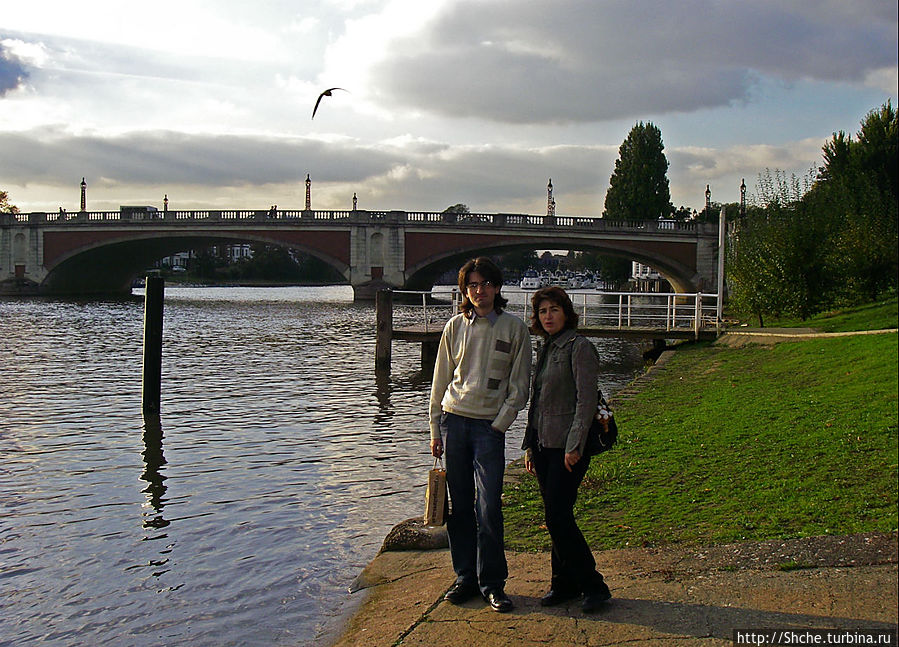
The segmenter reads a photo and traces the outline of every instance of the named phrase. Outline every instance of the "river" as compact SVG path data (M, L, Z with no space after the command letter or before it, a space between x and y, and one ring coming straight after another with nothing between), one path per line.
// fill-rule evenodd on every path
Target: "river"
M161 429L145 427L140 413L143 297L118 300L3 299L0 308L0 645L301 645L327 643L362 594L349 595L346 588L377 551L392 525L422 512L426 472L430 465L426 417L429 377L419 369L419 344L394 342L391 376L379 378L374 373L374 308L353 302L349 286L302 288L193 288L168 286L165 299ZM602 387L613 394L643 365L638 347L630 341L595 340L604 361ZM507 435L507 461L519 457L524 415L520 416ZM397 320L415 318L416 308L399 307ZM512 304L522 304L522 294L506 288ZM429 307L438 322L446 314Z

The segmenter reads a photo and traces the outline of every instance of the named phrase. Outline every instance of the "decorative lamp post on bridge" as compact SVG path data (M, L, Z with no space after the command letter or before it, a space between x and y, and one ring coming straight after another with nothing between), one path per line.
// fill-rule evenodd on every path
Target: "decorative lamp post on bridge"
M307 177L305 181L306 190L305 199L305 211L311 211L311 181L310 176L307 172Z
M745 179L741 179L740 193L741 197L740 202L740 215L741 219L745 217L746 213L746 190Z
M86 190L87 186L84 176L82 179L81 185L80 212L86 212Z
M552 182L550 177L547 187L547 224L554 224L555 220L555 201L553 195L553 187Z

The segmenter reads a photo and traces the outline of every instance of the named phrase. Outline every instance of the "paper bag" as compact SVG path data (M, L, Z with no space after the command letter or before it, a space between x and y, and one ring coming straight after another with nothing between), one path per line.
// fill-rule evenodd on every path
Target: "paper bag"
M430 526L442 526L446 521L448 502L446 479L446 471L442 466L438 468L438 460L435 460L434 468L429 471L425 499L425 505L424 524Z

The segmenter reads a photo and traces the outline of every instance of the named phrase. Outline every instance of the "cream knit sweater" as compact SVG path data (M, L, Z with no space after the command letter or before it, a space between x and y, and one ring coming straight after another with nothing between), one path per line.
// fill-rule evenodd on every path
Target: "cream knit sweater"
M529 332L523 321L516 316L503 312L492 323L485 317L468 317L463 314L455 315L445 326L438 349L430 397L429 417L430 435L432 439L440 438L439 423L441 412L447 412L470 418L491 420L494 428L502 432L506 431L527 403L532 353Z

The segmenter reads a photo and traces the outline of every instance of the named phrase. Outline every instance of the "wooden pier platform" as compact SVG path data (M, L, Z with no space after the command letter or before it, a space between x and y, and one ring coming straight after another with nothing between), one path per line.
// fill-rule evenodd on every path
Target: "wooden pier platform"
M377 337L376 344L376 369L390 371L391 345L393 340L421 343L421 359L423 367L433 366L444 323L438 322L393 327L392 295L389 290L378 291L376 302ZM713 327L702 327L697 330L692 326L602 326L590 325L578 328L578 332L586 337L603 338L621 338L635 340L652 341L656 346L663 345L664 340L715 340L720 331Z

